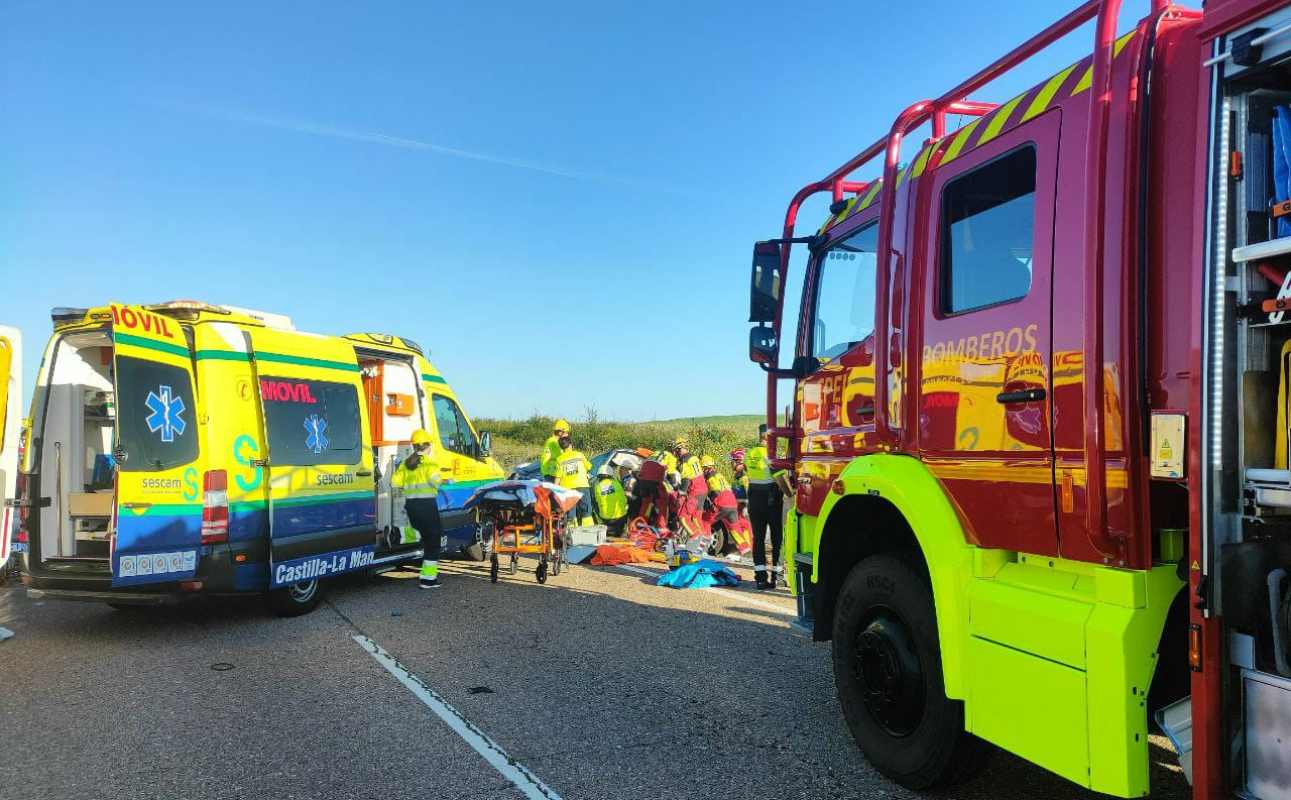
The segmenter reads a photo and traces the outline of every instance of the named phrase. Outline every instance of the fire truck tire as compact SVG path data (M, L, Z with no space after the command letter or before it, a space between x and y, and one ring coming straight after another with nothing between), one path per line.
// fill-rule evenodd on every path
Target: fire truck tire
M859 748L878 771L903 786L916 791L948 786L966 779L980 767L991 748L964 730L963 703L945 697L933 599L926 575L901 557L884 554L866 559L853 568L839 593L835 614L832 646L836 687L847 723Z
M322 596L322 583L318 578L293 584L280 589L269 591L266 595L266 602L270 610L278 616L287 617L299 616L311 612L319 603Z

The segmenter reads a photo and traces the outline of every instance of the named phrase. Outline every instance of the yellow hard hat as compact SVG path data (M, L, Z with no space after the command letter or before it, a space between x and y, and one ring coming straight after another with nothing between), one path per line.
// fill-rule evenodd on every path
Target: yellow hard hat
M560 432L569 433L571 429L569 422L563 419L558 419L554 424L554 432Z
M431 434L423 429L418 429L412 434L411 441L413 445L431 444L433 441Z
M701 467L706 468L712 467L715 468L717 467L715 460L710 456L706 455L701 458Z
M675 440L673 444L673 449L681 448L685 448L689 449L689 442L687 437L683 436L678 436Z

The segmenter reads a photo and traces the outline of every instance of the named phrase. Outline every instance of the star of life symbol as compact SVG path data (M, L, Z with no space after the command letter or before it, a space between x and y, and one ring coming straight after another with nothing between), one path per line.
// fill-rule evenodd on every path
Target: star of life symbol
M150 413L145 420L150 433L160 432L160 440L165 443L172 443L177 435L183 435L187 425L182 415L187 408L181 396L173 396L171 386L160 385L157 392L150 391L146 399L145 404Z
M304 419L304 426L307 432L306 447L315 454L320 454L327 447L329 442L324 433L327 427L327 421L316 414L312 414Z

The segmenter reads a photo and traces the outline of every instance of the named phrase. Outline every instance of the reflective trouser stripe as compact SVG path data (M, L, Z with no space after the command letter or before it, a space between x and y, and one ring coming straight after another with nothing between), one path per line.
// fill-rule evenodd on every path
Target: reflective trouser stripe
M431 560L423 560L420 573L420 578L427 579L436 579L438 574L438 562Z
M783 574L784 570L784 566L777 565L772 568L775 573L779 574Z
M768 571L768 567L764 565L755 565L754 570L755 573L765 572Z

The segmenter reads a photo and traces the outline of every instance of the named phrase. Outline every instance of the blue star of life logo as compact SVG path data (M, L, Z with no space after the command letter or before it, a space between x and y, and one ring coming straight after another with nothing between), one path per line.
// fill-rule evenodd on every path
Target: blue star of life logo
M182 416L186 408L182 397L173 395L171 386L160 385L157 392L149 392L145 404L150 413L146 419L149 432L155 433L160 432L161 442L172 443L177 435L183 435L187 425Z
M312 414L304 419L304 426L307 432L306 447L315 454L321 454L328 445L328 440L324 434L328 424L325 419L316 414Z

